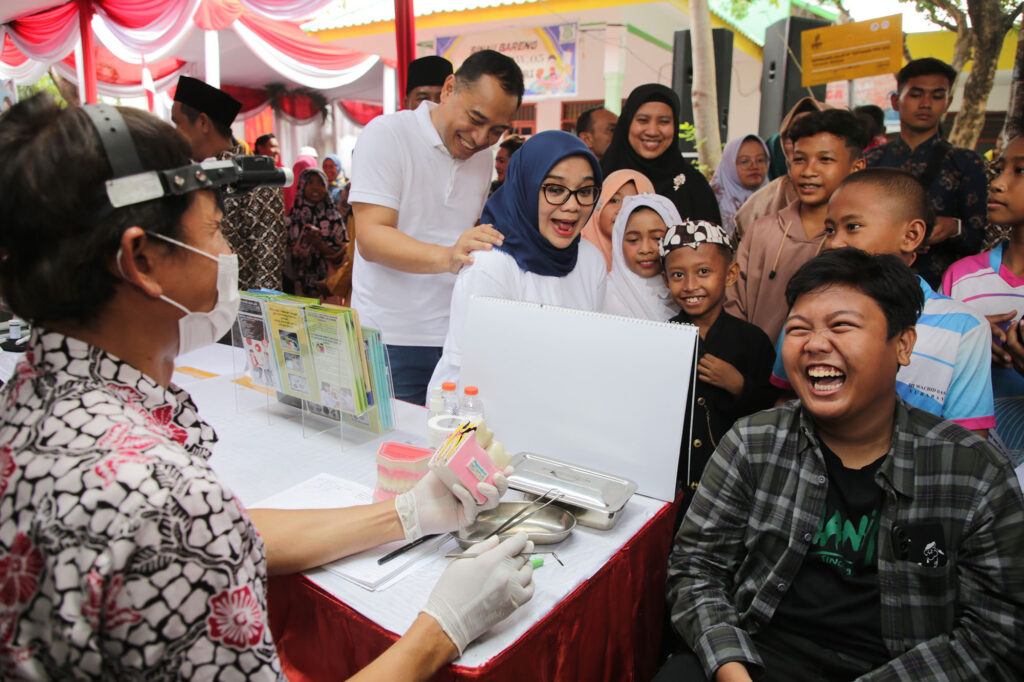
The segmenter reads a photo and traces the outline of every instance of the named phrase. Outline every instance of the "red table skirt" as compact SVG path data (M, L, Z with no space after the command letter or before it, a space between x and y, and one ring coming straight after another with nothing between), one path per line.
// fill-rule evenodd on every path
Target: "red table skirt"
M452 664L443 669L432 679L442 681L482 679L537 682L560 680L649 680L657 670L665 601L664 584L676 505L666 505L589 580L582 584L515 643L479 669ZM335 681L349 677L368 664L398 638L302 576L271 577L268 588L269 622L286 675L293 682Z

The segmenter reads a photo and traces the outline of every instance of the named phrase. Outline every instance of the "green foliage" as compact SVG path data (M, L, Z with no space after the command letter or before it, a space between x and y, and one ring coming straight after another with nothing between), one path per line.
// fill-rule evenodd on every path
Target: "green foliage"
M19 101L26 99L40 92L49 92L61 106L67 106L67 103L49 74L46 74L44 77L35 83L26 86L18 85L17 90Z
M725 0L724 5L728 10L729 14L738 19L745 19L748 13L751 5L751 0Z
M692 143L696 149L701 144L705 139L697 140L695 126L689 122L680 122L679 127L678 138L683 141ZM708 167L695 161L691 161L695 168L707 177L711 174Z
M689 122L683 122L679 124L679 139L683 141L693 143L696 147L696 133L695 126Z

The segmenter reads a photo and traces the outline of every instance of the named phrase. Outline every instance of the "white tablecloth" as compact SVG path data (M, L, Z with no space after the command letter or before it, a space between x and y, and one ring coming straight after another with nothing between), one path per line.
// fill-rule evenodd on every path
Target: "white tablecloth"
M324 471L372 487L376 484L376 449L384 439L419 445L425 445L426 409L396 401L399 428L382 439L346 428L344 443L337 429L327 433L314 433L323 423L304 427L298 411L281 405L272 398L232 382L231 377L240 366L241 355L233 356L231 348L220 345L182 357L177 364L220 374L213 378L201 378L179 371L174 380L191 393L203 417L214 426L220 438L213 455L212 466L243 503L250 506ZM465 651L458 664L473 667L482 665L509 646L584 581L594 575L616 551L665 505L660 501L634 495L615 528L604 532L580 527L565 541L552 547L566 565L562 567L548 555L543 566L535 572L536 591L532 600ZM307 572L309 578L336 597L388 630L401 634L409 627L449 560L439 551L433 560L418 564L384 591L370 592L322 569ZM451 540L441 550L458 549Z

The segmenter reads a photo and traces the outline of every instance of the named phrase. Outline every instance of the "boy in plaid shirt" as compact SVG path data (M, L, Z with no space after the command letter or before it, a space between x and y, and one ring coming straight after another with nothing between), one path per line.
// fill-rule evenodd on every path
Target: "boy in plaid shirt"
M1009 461L984 440L957 425L905 404L895 393L896 370L909 362L924 296L913 274L896 256L872 256L853 248L840 248L807 262L792 278L785 293L790 306L782 349L786 371L800 400L738 421L713 455L678 534L670 562L668 587L672 622L693 652L671 658L656 679L775 680L828 680L1017 679L1016 662L1024 634L1024 499Z

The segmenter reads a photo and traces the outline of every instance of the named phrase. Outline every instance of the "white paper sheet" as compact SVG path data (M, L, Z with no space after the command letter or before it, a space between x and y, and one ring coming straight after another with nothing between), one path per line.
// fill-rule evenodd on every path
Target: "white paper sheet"
M431 558L441 544L445 542L445 537L439 536L381 565L378 559L408 543L403 540L390 543L341 559L320 568L368 590L382 590L396 583L404 572L424 560ZM321 473L309 479L258 503L253 507L280 509L322 509L373 504L373 491L366 486L325 473Z

